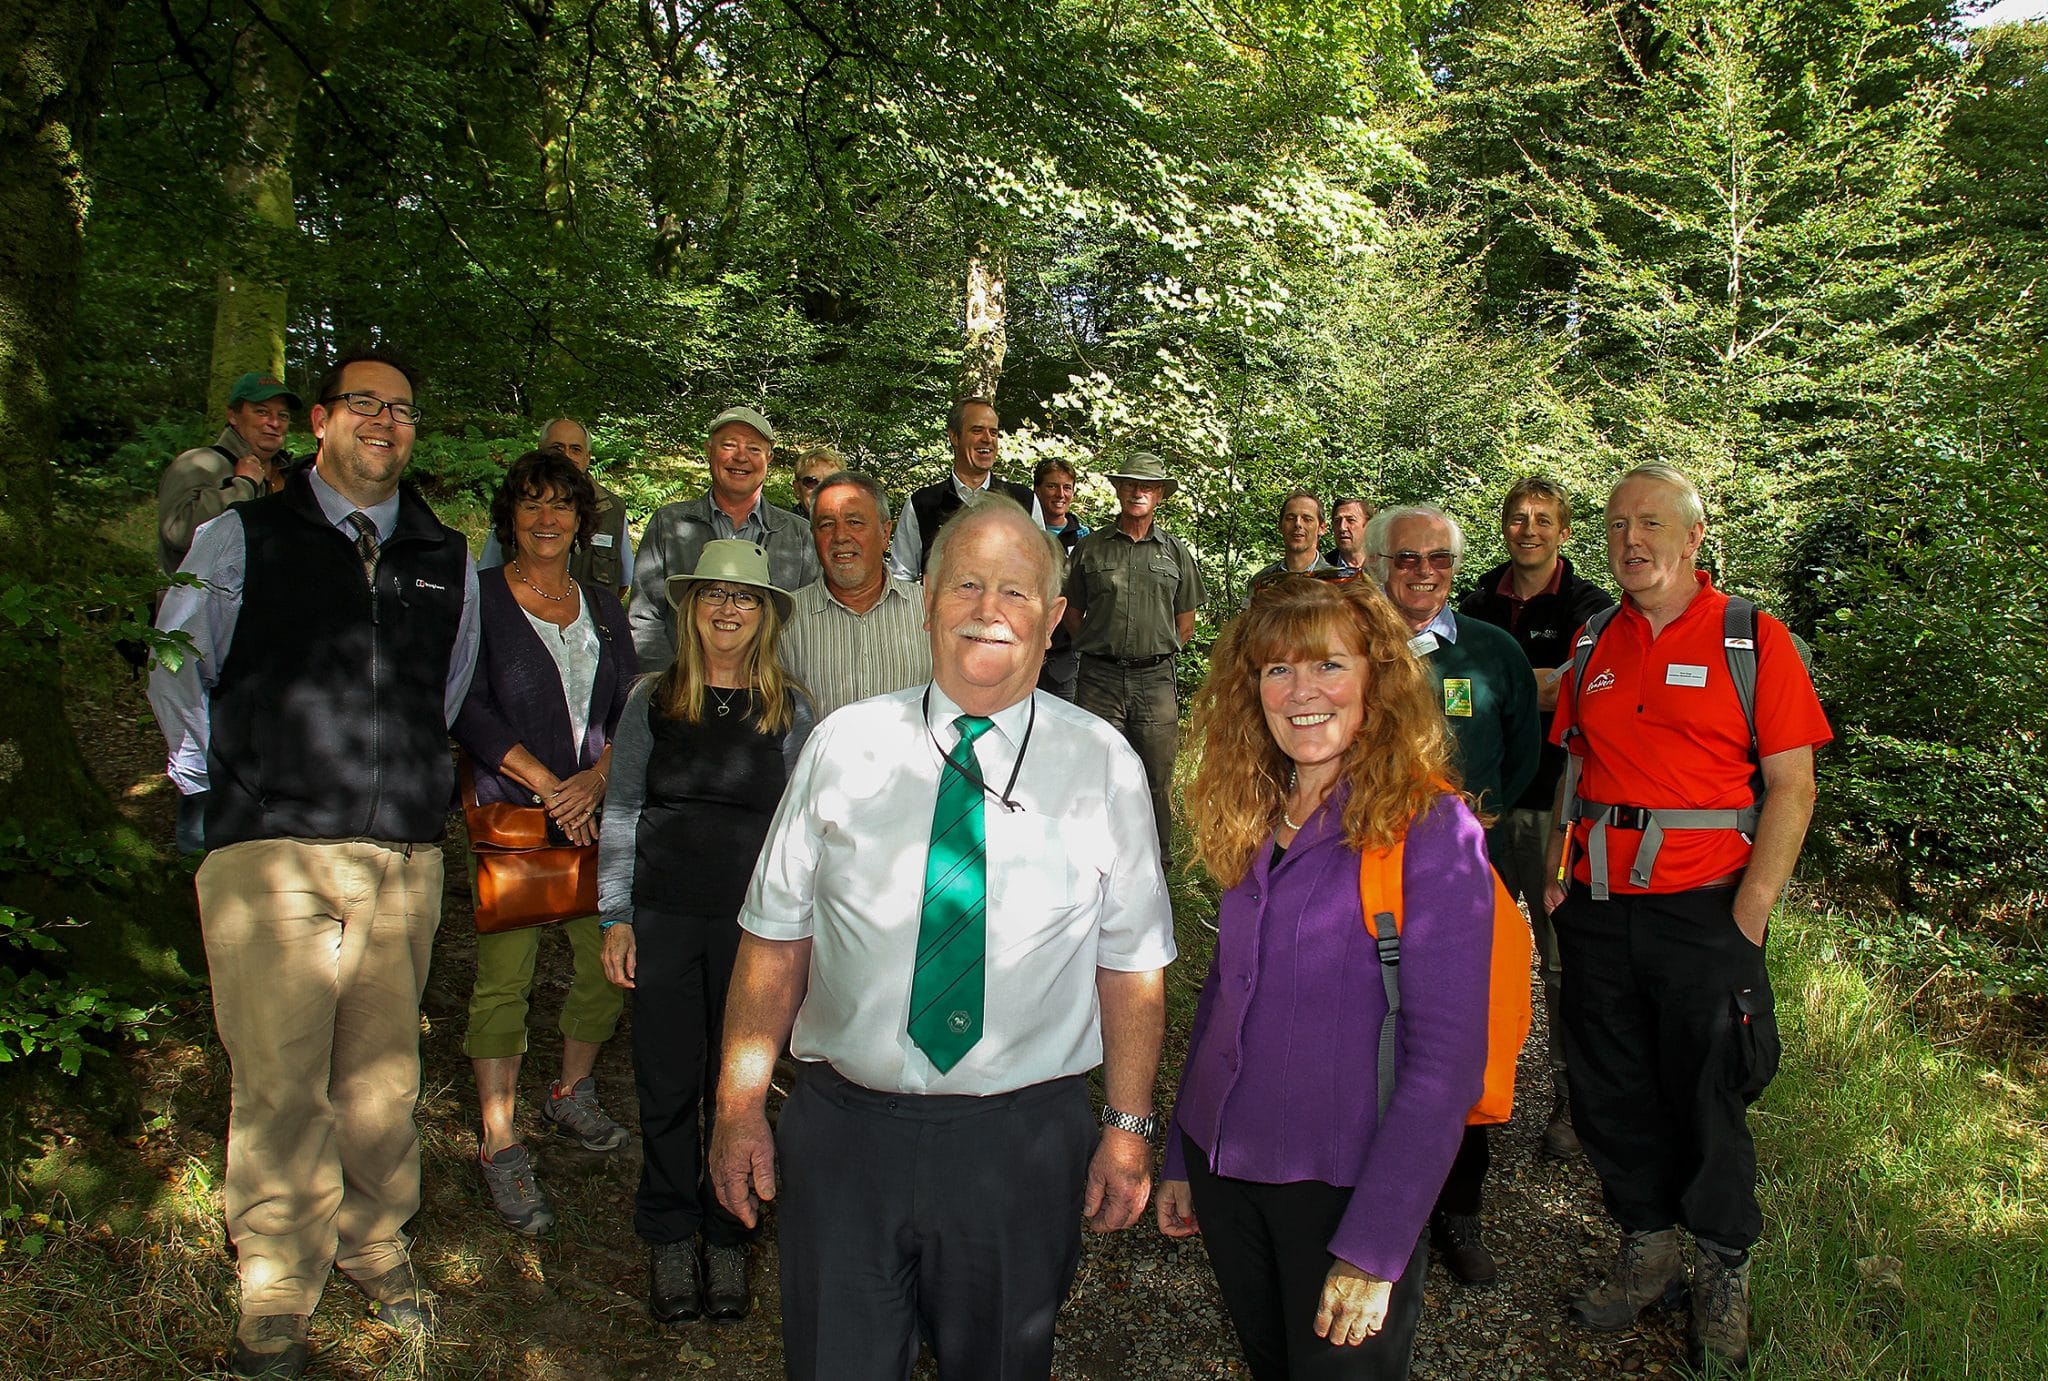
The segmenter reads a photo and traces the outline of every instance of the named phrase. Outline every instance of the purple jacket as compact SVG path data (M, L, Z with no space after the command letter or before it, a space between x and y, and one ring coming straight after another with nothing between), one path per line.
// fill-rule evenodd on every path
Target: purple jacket
M571 744L571 725L558 666L510 592L504 569L479 573L480 648L467 698L451 730L456 740L474 759L478 803L538 804L531 790L497 770L508 752L520 743L558 777L566 778L595 764L614 734L636 671L630 625L616 596L610 590L578 581L599 634L599 659L583 744Z
M1377 1120L1377 1050L1386 1001L1373 939L1365 925L1359 893L1359 855L1341 839L1341 813L1349 788L1340 786L1306 824L1276 869L1269 844L1261 848L1251 870L1222 900L1215 954L1201 994L1167 1145L1163 1179L1186 1179L1181 1132L1202 1148L1216 1174L1261 1183L1313 1181L1358 1189L1328 1246L1331 1253L1385 1280L1400 1277L1446 1177L1470 1110L1482 1091L1494 888L1482 830L1463 802L1445 795L1410 829L1406 844L1395 1089L1383 1127Z

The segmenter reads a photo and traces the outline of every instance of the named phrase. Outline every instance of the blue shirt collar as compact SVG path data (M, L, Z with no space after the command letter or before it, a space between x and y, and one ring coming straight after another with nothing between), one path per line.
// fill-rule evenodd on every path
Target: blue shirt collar
M334 489L324 478L315 463L308 471L312 492L323 514L331 524L353 538L353 530L347 528L347 519L352 512L362 511L369 517L377 530L379 542L388 541L395 531L400 503L399 493L395 490L388 499L368 508L359 510L357 505Z

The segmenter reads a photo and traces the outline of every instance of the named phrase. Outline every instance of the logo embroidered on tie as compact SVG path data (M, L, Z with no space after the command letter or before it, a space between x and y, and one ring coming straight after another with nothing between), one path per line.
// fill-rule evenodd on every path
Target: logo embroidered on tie
M972 1021L970 1014L963 1010L953 1010L948 1017L948 1026L954 1033L959 1034L965 1033L970 1028Z

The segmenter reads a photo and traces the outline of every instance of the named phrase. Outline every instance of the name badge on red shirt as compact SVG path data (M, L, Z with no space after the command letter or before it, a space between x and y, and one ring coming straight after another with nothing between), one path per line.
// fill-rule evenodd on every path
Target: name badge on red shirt
M1668 666L1665 681L1667 685L1703 688L1708 684L1708 667L1702 665L1673 663Z

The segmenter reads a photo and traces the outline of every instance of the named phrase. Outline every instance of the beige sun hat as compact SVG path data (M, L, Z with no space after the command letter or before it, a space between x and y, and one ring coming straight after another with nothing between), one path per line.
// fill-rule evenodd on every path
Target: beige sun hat
M1109 473L1108 479L1147 483L1157 483L1163 486L1162 501L1173 494L1178 489L1178 480L1168 475L1160 456L1147 452L1134 452L1124 466Z
M691 573L668 576L665 593L672 608L680 609L690 596L692 585L713 580L726 585L742 585L762 591L774 602L781 618L786 622L793 611L793 599L789 593L773 585L766 551L761 545L746 539L721 539L707 542L700 553L696 569Z

